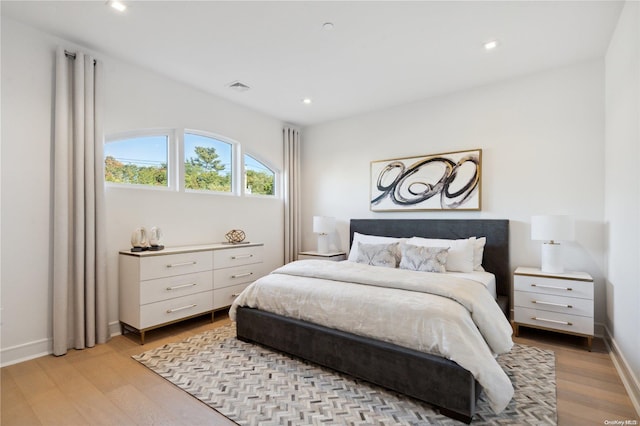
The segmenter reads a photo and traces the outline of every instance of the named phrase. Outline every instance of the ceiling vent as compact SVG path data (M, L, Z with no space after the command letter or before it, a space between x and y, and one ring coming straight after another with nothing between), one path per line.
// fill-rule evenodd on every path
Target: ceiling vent
M232 89L239 92L244 92L249 90L250 88L249 86L239 81L235 81L233 82L228 84L227 86Z

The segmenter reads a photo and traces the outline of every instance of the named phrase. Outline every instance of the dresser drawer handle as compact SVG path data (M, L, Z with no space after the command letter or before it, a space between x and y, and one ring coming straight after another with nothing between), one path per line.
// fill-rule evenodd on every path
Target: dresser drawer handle
M188 287L196 286L198 284L196 283L189 283L187 284L179 285L171 287L167 287L166 290L170 291Z
M230 295L231 298L235 298L239 296L241 294L234 294L236 293Z
M239 278L248 276L253 275L253 272L245 272L247 273L242 273L230 276L232 277L230 278Z
M572 305L556 303L549 302L543 301L532 300L531 302L535 304L547 305L552 306L562 307L569 308L573 308L573 306Z
M192 304L190 305L189 305L177 308L169 309L165 312L168 313L173 313L179 311L193 308L197 306L197 304Z
M175 267L188 266L194 265L198 262L194 261L190 261L190 262L177 263L171 264L167 264L166 267L169 268Z
M561 290L572 291L572 288L561 287L557 286L552 286L536 284L531 284L532 287L537 287L541 288L554 289Z
M570 326L574 325L571 322L561 321L549 319L534 317L530 318L533 320L548 322L559 324L561 324Z
M253 257L253 254L247 254L243 255L239 255L231 256L231 259L234 260L249 258Z

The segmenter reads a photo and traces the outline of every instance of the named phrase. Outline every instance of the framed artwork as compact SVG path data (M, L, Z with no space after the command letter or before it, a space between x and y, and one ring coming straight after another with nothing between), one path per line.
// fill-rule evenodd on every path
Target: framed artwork
M370 207L372 211L467 210L481 210L481 149L396 159L375 161L371 161Z

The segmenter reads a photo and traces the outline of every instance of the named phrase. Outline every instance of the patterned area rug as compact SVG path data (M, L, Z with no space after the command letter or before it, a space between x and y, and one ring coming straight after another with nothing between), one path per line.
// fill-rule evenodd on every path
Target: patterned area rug
M235 339L235 327L231 324L196 335L182 342L169 344L132 357L147 367L240 425L455 425L461 423L443 416L427 404L347 376L259 346L245 343ZM498 360L514 384L515 396L506 409L499 416L492 412L482 393L472 425L553 425L557 423L556 406L555 357L553 352L532 347L516 344L510 353L500 356Z

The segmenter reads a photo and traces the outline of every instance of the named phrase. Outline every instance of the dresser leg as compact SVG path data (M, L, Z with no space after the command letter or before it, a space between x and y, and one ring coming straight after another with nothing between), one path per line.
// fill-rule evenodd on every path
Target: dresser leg
M141 345L144 345L145 335L145 331L140 331L140 339Z
M587 339L588 349L590 353L592 350L592 339L594 339L590 336L588 336Z
M516 323L513 324L514 330L514 336L517 337L519 336L519 325Z

